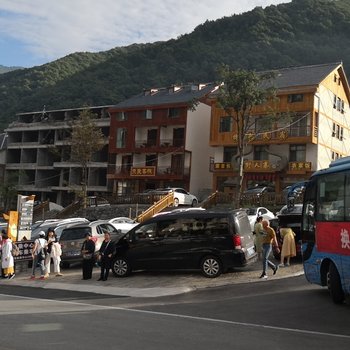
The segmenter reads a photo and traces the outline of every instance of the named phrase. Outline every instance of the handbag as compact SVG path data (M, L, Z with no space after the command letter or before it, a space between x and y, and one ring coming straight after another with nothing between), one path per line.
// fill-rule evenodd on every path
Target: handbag
M84 253L83 255L83 259L86 260L88 260L92 259L93 255L93 253Z
M37 261L40 262L45 259L45 254L43 248L42 248L38 251L37 256Z

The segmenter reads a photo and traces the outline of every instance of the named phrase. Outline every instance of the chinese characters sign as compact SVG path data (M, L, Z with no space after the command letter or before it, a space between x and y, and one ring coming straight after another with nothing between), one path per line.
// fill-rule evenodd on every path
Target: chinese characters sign
M144 167L132 167L130 171L130 175L133 176L146 176L144 177L151 176L155 176L156 170L157 169L153 166L148 166Z

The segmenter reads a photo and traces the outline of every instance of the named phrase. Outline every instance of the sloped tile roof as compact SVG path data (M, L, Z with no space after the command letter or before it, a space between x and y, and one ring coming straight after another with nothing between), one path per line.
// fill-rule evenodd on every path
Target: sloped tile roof
M277 89L288 88L286 87L304 86L317 85L323 80L335 69L342 64L339 62L337 63L323 64L317 65L303 66L286 68L274 70L276 74L274 81L274 85Z
M213 83L209 83L205 84L191 84L175 86L170 87L166 88L152 89L146 90L144 92L134 96L112 107L112 108L121 109L144 107L148 107L166 105L172 105L187 104L194 100L198 100L204 97L209 94L214 90L216 85Z

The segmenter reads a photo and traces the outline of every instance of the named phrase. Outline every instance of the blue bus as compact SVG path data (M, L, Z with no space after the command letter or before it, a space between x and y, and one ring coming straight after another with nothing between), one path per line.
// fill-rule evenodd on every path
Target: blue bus
M350 293L350 180L350 156L333 161L328 168L315 172L305 184L305 188L303 204L302 225L301 231L302 235L302 250L304 270L306 278L309 282L327 287L334 302L338 304L343 303L345 299Z

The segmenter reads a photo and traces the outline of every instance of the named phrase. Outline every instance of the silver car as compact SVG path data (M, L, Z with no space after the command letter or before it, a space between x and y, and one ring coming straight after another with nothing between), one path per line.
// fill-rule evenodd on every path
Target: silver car
M69 267L70 263L80 262L82 261L81 248L85 239L86 233L90 233L95 244L95 253L98 252L104 239L104 233L109 232L111 235L112 240L117 239L123 234L118 230L111 224L106 221L98 220L90 223L80 224L74 224L67 227L62 231L61 236L59 241L61 245L62 251L61 259L63 267Z

